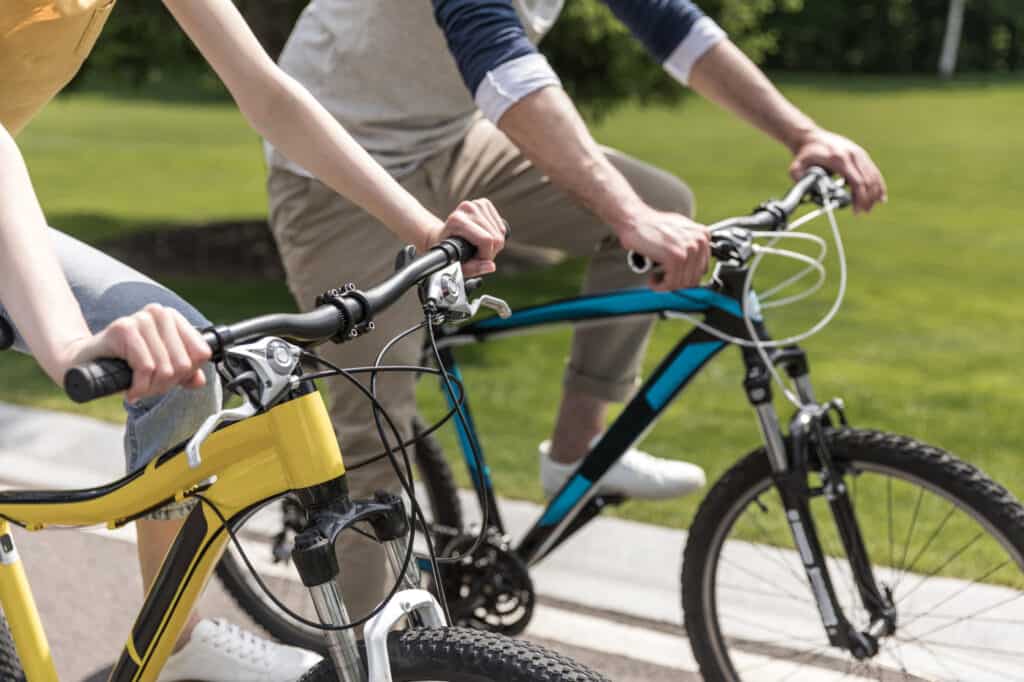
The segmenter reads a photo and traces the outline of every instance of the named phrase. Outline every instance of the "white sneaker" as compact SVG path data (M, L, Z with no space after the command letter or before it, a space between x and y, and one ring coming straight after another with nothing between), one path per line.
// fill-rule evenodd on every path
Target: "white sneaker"
M320 656L307 650L280 645L258 637L224 620L204 619L196 625L187 644L179 651L171 655L158 678L158 682L202 681L207 682L294 682L321 660Z
M697 490L705 485L706 479L703 469L691 463L658 458L635 448L630 448L606 474L600 483L600 492L607 494L616 494L638 499L667 499L682 496ZM541 481L544 491L549 498L555 494L578 467L578 463L564 464L552 460L550 456L550 441L545 441L539 445Z

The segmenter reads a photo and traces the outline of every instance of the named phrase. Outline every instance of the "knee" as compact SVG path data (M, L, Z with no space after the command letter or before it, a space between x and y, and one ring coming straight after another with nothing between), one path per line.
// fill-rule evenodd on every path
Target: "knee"
M692 219L696 216L696 204L695 195L688 185L678 178L667 172L659 170L660 181L657 185L657 189L644 198L650 205L659 210L682 214Z
M671 210L682 214L692 219L696 217L696 199L694 193L688 185L676 178L678 188L674 195L677 201L677 206Z
M172 291L154 282L144 280L120 282L108 288L98 299L87 306L83 306L92 327L99 329L120 317L133 314L151 304L157 304L180 312L190 324L201 329L210 326L211 322L194 307Z
M693 219L696 214L696 204L693 192L684 182L671 173L611 149L605 149L606 156L618 170L623 173L644 201L657 210L678 213Z

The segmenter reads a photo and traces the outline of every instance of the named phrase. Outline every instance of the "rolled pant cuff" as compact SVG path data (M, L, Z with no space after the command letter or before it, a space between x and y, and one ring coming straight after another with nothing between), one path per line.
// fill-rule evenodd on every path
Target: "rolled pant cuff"
M596 377L582 373L570 367L566 371L563 384L566 391L584 393L593 397L610 402L622 403L628 400L637 389L638 381L636 376L626 379L610 379Z

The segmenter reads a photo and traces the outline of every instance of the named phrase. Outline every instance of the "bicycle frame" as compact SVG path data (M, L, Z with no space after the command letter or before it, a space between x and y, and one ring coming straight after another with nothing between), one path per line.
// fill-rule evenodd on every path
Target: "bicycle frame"
M599 513L605 505L619 500L596 495L600 479L645 432L711 359L729 344L698 327L686 335L667 355L585 457L574 474L551 499L541 515L513 551L529 566L537 563ZM831 643L870 654L870 644L846 619L838 603L810 511L807 477L812 425L827 419L828 410L816 405L805 355L798 346L769 351L770 361L783 367L794 381L803 402L810 407L798 412L790 426L790 434L801 436L797 447L787 447L773 402L770 372L754 348L741 348L746 371L744 388L755 411L790 526ZM447 332L438 339L444 365L460 377L452 348L517 333L546 324L589 323L635 315L655 314L665 318L677 313L703 314L705 323L731 337L751 339L744 321L741 301L746 269L721 266L716 272L715 285L663 293L642 289L583 296L523 309L504 319L494 317ZM873 617L872 630L882 634L891 628L891 602L880 594L846 489L839 484L826 492L847 553L857 574L862 600ZM478 465L472 454L471 443L478 443L466 396L462 396L468 423L466 428L456 419L457 437L477 489L488 491L490 523L504 536L505 531L493 492L489 469ZM756 313L753 317L755 335L764 342L770 340L762 322ZM757 312L757 296L751 293L750 309ZM455 402L441 383L450 407Z
M700 329L695 329L682 339L657 367L646 382L584 459L576 472L550 501L542 515L516 548L516 553L528 564L536 563L584 524L574 524L597 490L595 484L640 437L697 373L727 344ZM740 333L741 306L737 300L709 287L668 292L657 292L641 289L619 291L564 300L516 311L508 318L489 318L445 334L438 339L445 365L458 376L458 367L451 352L452 347L505 336L543 325L571 322L584 323L636 315L655 314L663 316L675 312L705 315L707 321L732 333ZM456 424L461 448L474 479L488 490L492 502L494 497L488 469L478 470L471 453L470 437L478 442L475 432L469 434L458 420ZM505 532L500 515L493 507L491 517L499 530ZM453 398L445 393L450 405ZM473 430L471 416L468 427Z
M153 460L147 467L114 483L92 489L57 492L8 492L0 494L0 604L7 615L23 667L30 682L55 682L58 678L24 570L10 534L9 521L33 531L55 526L107 525L114 529L174 500L181 500L198 490L222 514L201 503L190 513L168 553L109 679L113 682L150 682L156 680L229 538L221 517L234 527L252 509L280 495L343 481L345 471L337 440L320 394L313 391L279 404L264 413L219 430L202 444L202 465L194 469L189 467L183 445Z

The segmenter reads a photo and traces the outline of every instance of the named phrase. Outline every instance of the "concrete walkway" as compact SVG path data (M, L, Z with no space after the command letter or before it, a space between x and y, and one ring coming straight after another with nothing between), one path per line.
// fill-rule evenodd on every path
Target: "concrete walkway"
M903 665L925 677L910 679L1024 680L1019 647L1024 638L1024 593L949 580L929 579L901 607L909 613L944 602L913 630L900 632L906 639L943 626L946 632L938 651L903 640L879 660L881 667L861 670L851 666L849 660L824 646L797 661L793 658L807 649L807 642L825 641L796 553L748 543L730 542L718 583L745 587L734 591L719 591L719 610L730 617L731 634L741 642L733 661L746 680L906 679L899 673ZM698 669L682 631L679 579L686 532L612 518L599 518L531 571L541 601L527 634L536 638L609 655L662 670L692 673ZM86 418L0 404L0 488L79 488L108 482L122 475L120 428ZM540 515L539 506L505 499L500 504L510 532L517 537ZM967 624L948 626L953 620L984 608L986 622L1001 624L996 628ZM466 512L475 508L475 498L467 493L463 499ZM121 539L132 542L132 532L128 528L118 532ZM838 583L849 578L836 569ZM259 534L259 522L249 530Z

